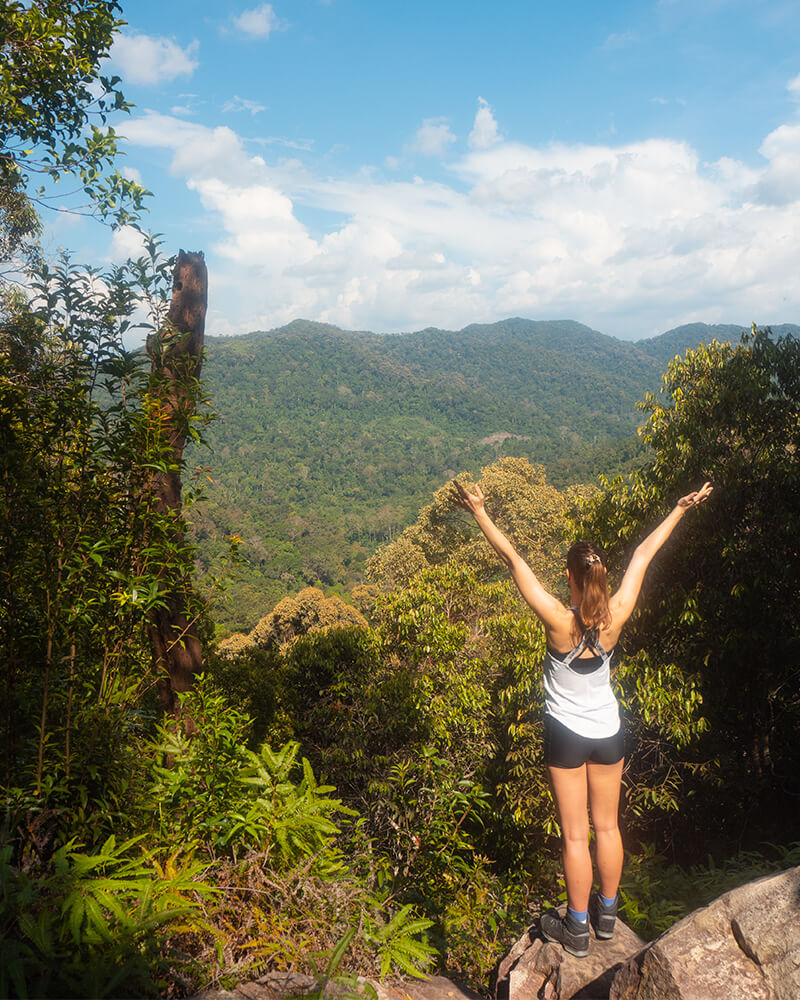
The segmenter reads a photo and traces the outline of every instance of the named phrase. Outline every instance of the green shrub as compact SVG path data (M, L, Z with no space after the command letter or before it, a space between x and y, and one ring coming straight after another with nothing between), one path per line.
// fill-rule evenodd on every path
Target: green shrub
M165 974L184 964L178 942L203 927L203 902L215 893L209 882L200 879L206 865L178 852L168 856L143 849L140 836L117 844L113 835L98 849L83 854L72 841L55 850L49 874L30 875L11 865L11 846L0 849L0 883L3 887L0 908L0 995L24 997L66 997L155 996L166 986Z

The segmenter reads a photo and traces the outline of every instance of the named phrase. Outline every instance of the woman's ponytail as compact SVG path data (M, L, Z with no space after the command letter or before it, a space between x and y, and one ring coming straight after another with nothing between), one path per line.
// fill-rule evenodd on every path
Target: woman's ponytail
M605 559L602 551L589 542L579 542L572 546L567 557L567 565L571 577L582 591L579 612L581 620L585 629L593 631L611 625L611 615L609 607L609 592Z

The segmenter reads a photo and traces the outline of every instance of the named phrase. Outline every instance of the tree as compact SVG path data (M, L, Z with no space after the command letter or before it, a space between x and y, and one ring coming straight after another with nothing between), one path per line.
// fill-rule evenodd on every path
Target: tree
M530 463L525 458L502 458L484 469L479 483L484 491L493 516L548 587L558 589L561 584L565 513L571 501L570 493L562 493L547 483L544 468ZM451 504L452 482L436 491L432 502L421 509L416 522L380 549L368 562L367 575L385 588L407 585L413 577L424 569L450 561L471 567L482 576L490 577L506 570L475 527Z
M714 342L670 363L659 397L648 395L641 407L650 414L641 432L652 458L632 476L610 482L584 513L579 530L608 546L613 568L621 569L637 541L677 497L709 478L716 485L713 500L684 521L647 574L640 611L627 630L626 647L647 653L652 663L675 664L684 683L697 682L710 728L696 746L694 759L715 782L703 782L704 793L681 819L685 825L713 820L714 834L734 839L748 824L754 836L776 836L794 821L786 814L786 795L800 796L800 753L796 738L800 717L798 650L800 646L800 568L797 521L800 504L800 343L792 336L777 338L755 327L739 346Z
M21 298L9 305L0 329L0 662L4 692L2 728L5 781L34 788L39 796L59 787L57 798L76 781L125 765L109 748L125 749L122 736L132 709L155 683L144 624L165 602L161 581L166 567L191 568L191 551L175 541L181 513L159 505L150 488L153 468L163 468L172 451L167 428L159 419L145 358L124 348L121 340L144 293L156 300L163 297L169 268L150 244L149 273L145 261L101 274L63 262L53 271L44 268L30 304Z
M206 266L202 254L180 252L175 265L172 294L169 310L163 322L147 341L147 352L151 360L151 376L148 396L152 403L151 419L167 442L161 465L154 468L147 489L160 513L173 515L174 520L172 543L176 551L186 551L182 515L182 477L184 448L188 439L200 440L195 413L203 394L199 379L202 363L208 283ZM150 611L149 632L157 668L161 671L159 690L162 707L176 715L179 708L177 693L190 689L196 675L202 672L202 651L197 620L192 614L192 580L183 559L164 563L160 583L162 601Z
M3 262L38 228L32 204L38 208L69 204L71 210L108 219L119 225L136 220L146 193L140 185L122 175L113 165L119 153L115 130L107 124L110 113L128 111L130 107L118 87L119 78L102 76L100 66L108 55L115 33L124 22L116 16L121 9L115 0L3 0L0 4L0 216L5 236L0 246ZM75 189L63 191L64 184L74 179Z

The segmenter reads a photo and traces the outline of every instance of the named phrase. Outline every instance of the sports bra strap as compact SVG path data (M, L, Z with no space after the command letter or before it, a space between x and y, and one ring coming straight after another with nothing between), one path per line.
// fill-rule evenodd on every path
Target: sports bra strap
M600 643L596 629L586 629L580 615L579 609L572 605L570 609L575 616L579 627L582 632L582 638L578 645L571 650L567 655L563 657L562 662L568 665L586 649L591 649L597 655L604 657L609 655Z

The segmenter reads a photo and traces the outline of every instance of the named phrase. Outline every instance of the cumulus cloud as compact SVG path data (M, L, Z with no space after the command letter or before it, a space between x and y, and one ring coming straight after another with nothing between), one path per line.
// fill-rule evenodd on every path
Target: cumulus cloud
M277 17L271 4L267 3L252 9L245 10L232 19L233 26L239 32L253 39L266 39L274 30L278 30L283 26Z
M196 39L183 49L169 38L140 34L121 34L116 37L110 53L111 62L117 68L125 82L152 86L171 81L179 76L191 76L199 64L195 57L200 44Z
M123 226L115 231L112 237L110 249L110 258L116 263L120 263L130 258L136 259L144 254L145 250L144 242L145 238L139 230L129 226Z
M448 182L403 177L400 163L390 175L368 170L345 176L331 176L321 156L315 168L287 158L254 156L233 129L208 127L151 113L125 124L131 143L167 150L172 174L182 178L204 208L206 224L217 225L216 241L208 247L222 329L264 329L303 316L361 329L404 330L434 325L452 328L474 321L512 315L572 317L616 335L645 336L689 320L778 322L800 316L800 292L794 282L800 239L800 124L785 124L766 136L761 146L762 164L754 166L727 157L705 164L690 144L660 137L627 143L529 145L497 138L489 145L476 144L448 163ZM429 150L439 155L452 146L448 122L431 118Z
M799 74L787 83L787 88L791 95L794 99L800 101L800 74Z
M468 143L471 149L487 149L499 142L500 138L497 122L490 106L487 101L479 96L478 101L478 109L476 113L473 128L468 137Z
M760 147L760 153L769 161L766 169L762 172L752 190L753 198L763 203L776 206L787 205L800 199L800 125L783 125L769 134Z
M413 142L410 147L411 151L428 156L443 156L450 145L456 141L456 137L450 129L448 120L443 117L425 119L416 134Z

